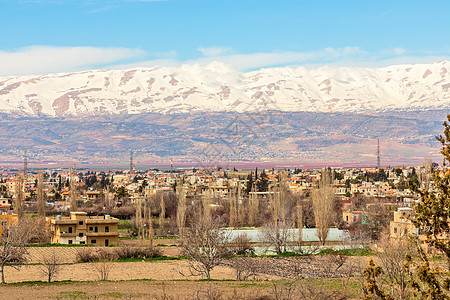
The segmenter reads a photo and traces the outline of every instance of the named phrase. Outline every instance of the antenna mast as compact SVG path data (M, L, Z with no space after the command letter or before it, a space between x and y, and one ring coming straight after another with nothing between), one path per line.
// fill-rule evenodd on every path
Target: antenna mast
M377 138L377 169L380 169L380 147L379 138Z

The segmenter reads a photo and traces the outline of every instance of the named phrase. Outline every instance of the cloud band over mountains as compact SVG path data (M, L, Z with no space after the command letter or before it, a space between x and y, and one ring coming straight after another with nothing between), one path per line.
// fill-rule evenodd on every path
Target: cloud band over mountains
M394 48L378 52L370 52L357 47L327 48L309 52L281 51L276 52L238 53L230 47L198 47L198 51L201 55L197 58L182 60L178 58L176 51L170 51L166 53L150 53L141 49L114 47L67 47L45 46L30 46L11 51L0 51L0 76L34 75L97 69L103 68L114 69L121 69L139 67L162 66L179 66L183 64L199 64L204 65L216 61L226 64L235 69L243 71L252 70L268 67L287 66L310 66L314 67L326 65L357 67L378 67L399 64L429 63L441 60L448 60L450 56L445 53L410 53L404 48Z

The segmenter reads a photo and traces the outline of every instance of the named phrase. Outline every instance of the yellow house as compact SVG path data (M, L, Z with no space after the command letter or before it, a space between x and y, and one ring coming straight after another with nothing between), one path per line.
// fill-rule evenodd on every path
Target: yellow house
M51 231L51 243L68 244L92 244L98 246L107 246L118 243L118 227L119 219L110 217L109 215L101 216L89 216L84 212L71 212L69 217L64 217L58 216L55 218L47 218Z
M402 238L407 236L411 234L418 235L418 230L411 221L414 215L414 212L412 208L400 208L394 212L394 220L390 222L390 238Z
M8 228L14 224L17 223L18 219L18 216L15 214L11 214L3 212L0 212L0 237L3 233L3 229L4 227Z

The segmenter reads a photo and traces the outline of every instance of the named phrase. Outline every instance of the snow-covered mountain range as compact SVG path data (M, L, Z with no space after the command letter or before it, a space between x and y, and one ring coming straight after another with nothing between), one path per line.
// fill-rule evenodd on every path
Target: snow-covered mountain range
M450 62L442 61L432 64L398 65L381 68L322 67L317 69L295 68L270 68L247 72L236 71L221 63L211 63L205 66L195 65L184 65L180 67L157 67L120 70L98 70L49 75L6 77L0 78L0 112L34 115L63 116L80 116L106 114L134 114L150 112L169 113L182 113L198 111L234 111L241 112L266 110L324 112L348 112L390 110L395 109L442 109L450 106Z

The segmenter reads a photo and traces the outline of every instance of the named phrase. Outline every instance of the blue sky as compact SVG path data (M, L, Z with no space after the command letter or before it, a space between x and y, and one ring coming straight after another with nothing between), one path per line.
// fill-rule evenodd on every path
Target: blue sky
M428 63L450 58L449 22L450 18L450 1L356 1L224 0L168 0L164 1L124 0L0 0L0 76L74 71L86 69L198 63L203 64L213 61L221 61L242 71L275 66L310 66L333 65L375 67L401 63Z

